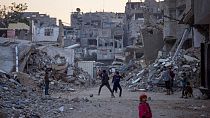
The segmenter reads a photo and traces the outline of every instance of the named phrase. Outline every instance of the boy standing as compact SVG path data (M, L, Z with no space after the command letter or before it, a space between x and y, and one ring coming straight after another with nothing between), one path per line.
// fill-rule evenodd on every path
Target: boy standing
M114 83L113 86L113 93L115 89L116 91L119 87L120 90L119 97L121 97L122 91L122 89L120 85L120 79L122 79L122 76L120 76L118 71L116 71L114 76L113 77L112 83Z
M109 82L109 78L107 73L106 70L102 70L104 71L100 74L101 80L102 78L101 84L99 88L98 95L100 95L101 89L104 85L110 90L112 98L113 97L114 97L113 91L111 90Z

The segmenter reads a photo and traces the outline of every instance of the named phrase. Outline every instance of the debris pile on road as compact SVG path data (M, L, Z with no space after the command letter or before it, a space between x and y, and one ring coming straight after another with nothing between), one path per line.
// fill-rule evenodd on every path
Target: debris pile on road
M60 90L66 90L66 88L73 88L79 86L81 87L84 86L86 87L91 84L93 80L88 73L79 68L75 66L69 65L69 64L66 60L66 58L58 54L53 54L55 55L53 58L51 53L50 56L47 52L39 49L34 49L27 63L27 67L25 68L25 72L29 74L34 79L40 83L43 83L43 79L45 75L45 71L48 67L49 68L52 70L50 71L51 77L51 83L53 87L53 90L58 90L58 88L64 88ZM72 69L73 73L73 75L71 76L67 75L67 73L68 69ZM71 67L71 68L68 67L72 66Z
M164 91L164 89L158 87L163 87L164 85L164 81L159 77L161 77L161 73L164 66L166 67L171 66L173 67L173 70L176 76L175 77L174 86L177 87L181 86L181 81L180 83L183 74L184 72L188 76L189 80L193 87L198 87L199 85L199 80L200 66L199 53L199 49L191 49L189 50L180 50L178 54L174 60L172 60L172 57L163 58L163 57L158 58L154 63L143 69L137 69L128 74L127 78L126 76L125 78L125 82L124 86L128 87L131 91L147 91L145 90L154 91Z
M78 85L83 85L87 87L88 86L90 86L94 84L94 80L95 79L91 78L92 77L88 74L89 73L76 66L75 66L71 69L73 69L73 77L69 77L68 79L72 84L72 81L75 85L80 86Z
M72 67L74 73L72 76L68 76L67 73L69 65L66 58L62 55L57 54L53 55L44 50L36 48L32 48L28 57L23 71L19 72L8 73L4 71L0 70L0 117L28 117L32 118L49 117L49 118L54 117L62 117L63 112L68 113L75 109L72 104L74 104L74 101L70 101L66 99L57 98L53 98L49 96L44 96L44 81L45 71L49 68L50 74L50 84L49 93L66 92L75 92L77 88L81 90L81 87L85 87L90 86L93 82L93 80L88 73L79 68L75 66ZM85 102L86 100L82 100Z
M65 58L58 55L54 56L56 57L51 57L45 52L38 49L34 49L34 51L32 52L30 57L27 63L28 63L27 67L26 68L26 72L35 77L38 79L40 78L40 79L44 78L44 76L46 68L50 68L52 69L52 73L54 77L54 79L58 80L63 79L65 79L66 75L66 71L67 71L68 64L65 59Z
M0 116L4 118L10 117L19 118L37 118L44 117L48 118L57 117L63 117L61 116L65 113L66 114L70 113L76 108L77 104L74 100L68 100L63 98L57 97L54 98L49 96L43 96L43 94L38 90L40 90L39 86L34 85L34 84L27 81L28 82L24 81L28 78L24 78L22 81L20 77L23 77L27 75L28 74L22 74L22 73L18 75L19 77L15 78L8 74L3 72L4 71L0 71ZM89 101L87 98L83 100L77 100L80 102L85 102ZM73 89L67 88L63 88L63 90L74 91ZM29 85L27 84L31 84L34 86ZM36 89L32 88L34 87L38 89Z

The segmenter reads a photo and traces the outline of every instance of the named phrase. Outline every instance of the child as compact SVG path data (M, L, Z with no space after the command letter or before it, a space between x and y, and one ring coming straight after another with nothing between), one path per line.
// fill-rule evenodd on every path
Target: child
M121 97L122 91L122 89L120 85L120 81L122 78L122 76L120 76L118 71L116 71L114 76L113 77L112 83L114 83L113 86L113 93L115 90L116 92L119 87L120 90L119 97Z
M147 96L145 94L141 94L143 95L140 95L139 100L140 98L139 109L139 118L152 118L152 114L149 104L145 101L147 101Z
M182 81L181 79L182 87L182 94L181 98L186 97L185 94L186 87L187 83L187 77L186 73L183 73L182 76Z

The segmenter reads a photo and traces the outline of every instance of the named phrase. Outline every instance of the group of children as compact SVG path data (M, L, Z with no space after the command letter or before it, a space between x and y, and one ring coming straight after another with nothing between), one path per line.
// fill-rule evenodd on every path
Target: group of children
M116 97L114 95L114 91L117 91L117 89L120 89L119 97L121 97L122 93L122 89L120 85L120 81L122 78L122 76L118 73L120 72L116 71L114 76L113 77L112 84L113 82L113 89L111 89L109 82L109 77L106 71L107 70L103 70L103 71L99 73L99 75L101 79L101 84L99 88L98 95L100 95L101 90L103 86L106 86L109 90L111 93L111 97Z
M113 82L113 87L112 91L111 88L109 84L109 78L107 73L106 70L104 70L100 73L99 74L99 75L101 79L101 84L99 88L98 95L100 95L101 90L103 86L105 86L110 90L112 98L113 96L114 98L114 91L117 91L117 89L120 89L119 97L121 97L122 91L122 89L120 85L120 79L122 79L122 76L118 73L120 72L116 71L114 76L113 77L112 84ZM152 114L149 104L147 102L147 95L145 94L141 94L139 98L140 102L138 107L139 111L139 118L152 118Z

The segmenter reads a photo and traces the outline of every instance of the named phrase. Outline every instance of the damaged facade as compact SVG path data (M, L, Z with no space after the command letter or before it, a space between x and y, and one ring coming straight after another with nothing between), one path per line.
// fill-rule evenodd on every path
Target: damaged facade
M138 42L136 41L142 42L142 40L140 34L140 29L143 25L145 21L144 16L144 14L145 10L149 10L150 14L154 15L157 19L157 20L162 18L161 13L161 11L159 7L159 3L154 0L146 0L143 2L133 2L130 0L126 3L125 12L126 17L125 20L125 34L126 40L124 42L124 46L133 45L133 43Z
M57 41L58 36L59 32L59 28L56 23L56 18L52 18L48 15L44 14L40 14L39 12L24 12L22 16L22 17L27 19L29 20L31 25L31 29L30 34L32 38L31 37L31 41L35 42L38 41Z
M163 29L161 25L162 19L162 15L161 6L164 2L157 2L154 0L147 0L143 2L135 2L129 1L126 3L125 12L126 16L124 20L125 24L124 26L125 28L124 38L125 36L124 44L126 47L126 60L134 59L135 60L142 60L146 62L148 64L154 61L157 56L158 51L156 51L161 49L163 45L162 36L163 38ZM152 45L148 42L153 42ZM156 50L154 52L154 49L158 49ZM155 48L150 48L153 47Z
M166 54L171 53L175 53L175 51L179 44L182 39L186 40L184 45L186 49L192 47L192 31L189 25L181 24L179 23L183 15L186 14L187 11L191 9L191 0L165 0L164 3L165 3L163 9L164 7L164 43L165 41L164 51Z
M77 40L74 42L79 42L81 46L84 50L84 57L93 56L93 55L97 55L97 60L107 61L116 59L115 58L115 53L119 55L119 52L121 56L123 52L123 33L124 35L123 28L123 22L124 14L122 13L101 12L90 13L73 12L71 15L71 26L73 29L74 35L72 39Z
M164 12L164 25L163 29L164 33L164 46L162 51L159 51L158 57L155 62L156 63L151 64L146 68L133 71L133 73L129 74L126 79L127 81L125 85L132 89L130 90L138 90L142 91L149 90L155 91L156 90L155 86L162 86L160 81L162 81L160 77L162 68L165 66L170 66L172 65L176 74L175 79L175 86L181 86L180 83L182 77L182 73L186 73L188 77L189 81L192 86L197 88L200 87L201 92L205 95L209 96L209 74L208 76L209 71L208 67L209 54L208 50L209 40L209 8L205 5L207 5L209 1L189 0L182 1L180 0L165 0L164 7L163 6Z
M210 1L206 0L201 1L197 0L194 0L192 6L193 13L194 17L194 21L195 27L199 33L200 33L205 37L205 41L201 43L201 78L201 91L209 96L210 96L210 69L209 62L210 57L209 52L210 50L209 45L210 31L209 26L210 22L209 21L210 17L209 15L210 11L209 7L206 6L209 4L210 4ZM200 42L201 38L197 37L194 39L196 42Z

